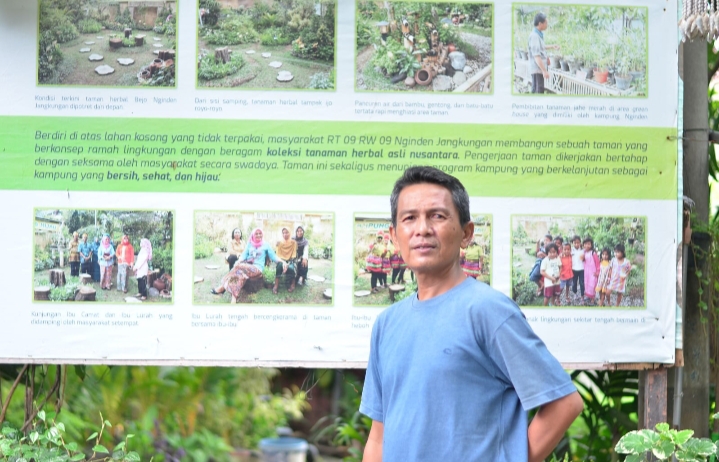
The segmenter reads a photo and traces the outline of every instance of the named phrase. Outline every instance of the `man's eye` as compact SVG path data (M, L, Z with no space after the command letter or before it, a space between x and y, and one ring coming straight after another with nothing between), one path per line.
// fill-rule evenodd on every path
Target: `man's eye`
M403 221L410 221L414 219L416 217L409 215L411 216L405 216L403 219Z

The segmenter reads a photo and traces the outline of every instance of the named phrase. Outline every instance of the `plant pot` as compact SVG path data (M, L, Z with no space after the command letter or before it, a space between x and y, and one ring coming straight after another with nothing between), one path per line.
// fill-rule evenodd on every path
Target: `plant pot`
M567 61L561 60L560 61L561 69L566 72L570 71L569 70L569 65Z
M581 67L581 71L585 72L586 74L586 78L587 80L591 80L593 77L594 73L592 68L584 66L585 67Z
M430 67L426 67L419 70L415 73L415 81L418 85L425 86L429 85L432 81L434 77L434 74Z
M561 64L560 61L561 57L557 56L549 56L550 66L551 68L555 68L556 69L561 68Z
M643 70L639 70L641 71L630 71L629 73L633 78L633 80L637 81L645 78L645 71Z
M520 50L521 58L524 60L528 60L529 58L528 52L523 50Z
M620 74L616 74L615 78L617 89L622 90L628 90L632 81L632 76L628 74L624 75Z
M615 79L615 75L616 69L614 68L608 68L609 72L607 80L607 83L611 85L615 85L616 81Z
M142 72L141 77L146 80L151 78L151 71L148 69L143 71Z
M569 72L572 74L576 74L576 73L579 69L579 65L578 63L574 61L571 61L566 64L568 64Z
M599 69L595 68L593 71L594 76L594 80L598 83L606 83L608 78L609 71L606 69Z

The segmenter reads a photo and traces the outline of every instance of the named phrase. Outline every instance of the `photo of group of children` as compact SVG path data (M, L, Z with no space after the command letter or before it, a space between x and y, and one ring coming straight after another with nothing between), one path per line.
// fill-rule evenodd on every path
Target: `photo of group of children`
M521 306L613 306L644 307L645 282L644 278L646 233L645 218L641 217L520 216L513 216L512 221L512 275L513 299Z
M416 292L417 284L413 273L408 268L399 248L392 242L390 234L391 218L389 214L375 214L367 213L355 215L354 246L354 295L356 306L387 306ZM492 228L491 215L476 215L471 218L475 225L474 237L466 249L462 249L458 257L465 275L486 283L491 284L491 248Z

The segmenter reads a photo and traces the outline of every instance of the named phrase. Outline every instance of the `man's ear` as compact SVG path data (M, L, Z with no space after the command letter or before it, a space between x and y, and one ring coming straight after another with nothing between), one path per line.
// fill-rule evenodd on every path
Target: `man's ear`
M391 241L396 248L397 246L398 248L399 244L397 240L397 237L395 229L393 225L390 225L389 228L390 237Z
M474 224L471 220L466 224L462 227L463 235L461 244L461 248L466 249L474 237L474 228L475 228Z

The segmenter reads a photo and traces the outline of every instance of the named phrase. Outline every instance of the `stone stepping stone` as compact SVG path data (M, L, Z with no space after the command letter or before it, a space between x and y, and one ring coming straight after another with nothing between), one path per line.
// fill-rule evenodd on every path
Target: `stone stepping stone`
M102 76L111 74L115 72L115 69L111 67L108 65L101 65L103 66L98 66L95 70L95 72Z
M244 53L249 54L254 54L256 53L255 50L248 50Z
M155 46L153 47L160 48L164 46L164 45L160 43L156 43L152 45Z
M96 54L92 54L87 58L91 61L100 61L104 59L102 55Z
M360 291L355 291L354 294L357 297L363 297L368 296L372 293L371 292L370 290L358 290Z
M124 299L126 303L142 303L142 301L137 298L133 297L127 297Z
M99 40L105 39L104 38L103 36L99 36L95 38Z
M219 269L219 266L217 265L206 265L205 267L206 269L215 270Z
M199 276L194 278L194 282L195 284L199 283L204 282L204 278Z
M88 42L83 42L87 45L93 45L96 43L93 41L86 41Z
M269 63L269 66L275 68L280 68L282 65L282 63L278 61L273 61Z
M82 48L78 51L81 53L87 53L91 51L91 48Z
M162 39L157 37L153 37L153 40L156 41L161 41Z
M288 82L292 80L293 79L293 75L288 71L280 71L277 76L277 80L281 82ZM309 278L312 279L312 277Z
M316 282L324 282L325 280L325 278L320 276L314 275L310 275L306 278Z
M159 55L160 50L155 50L154 49L153 54L158 55Z
M130 58L118 58L117 61L120 65L127 66L131 65L135 63L135 60Z
M267 58L271 57L271 53L267 52L263 53L262 52L262 56L263 58Z
M332 294L332 289L326 289L323 293L323 297L327 299L332 299L333 293Z

